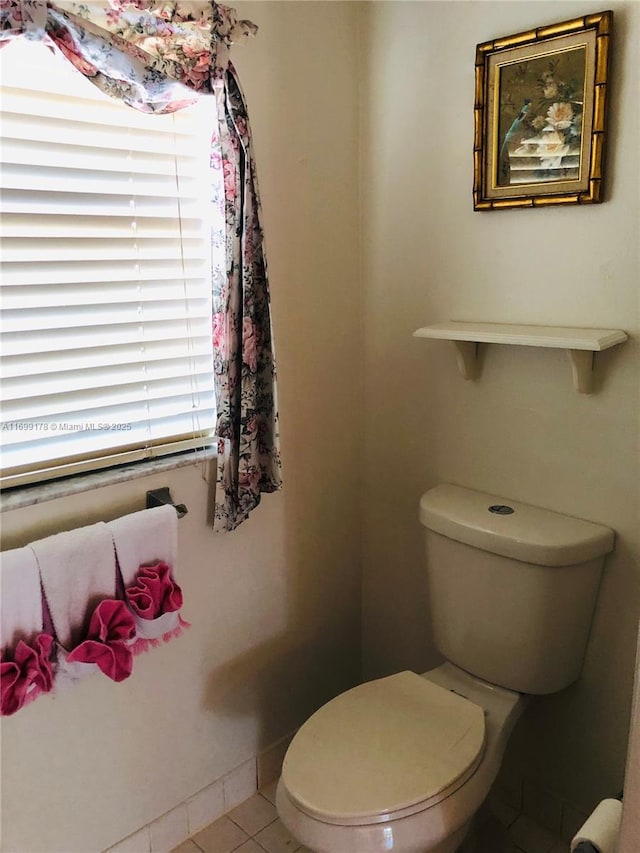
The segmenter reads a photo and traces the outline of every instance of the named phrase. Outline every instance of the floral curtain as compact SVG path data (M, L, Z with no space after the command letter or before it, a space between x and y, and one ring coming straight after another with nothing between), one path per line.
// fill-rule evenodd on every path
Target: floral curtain
M225 243L226 270L212 270L214 368L217 400L219 445L214 530L231 530L238 526L259 503L261 494L281 487L275 380L267 274L256 172L245 100L229 56L230 45L255 34L257 28L250 21L238 20L234 10L209 0L89 0L85 3L65 0L0 0L0 47L17 36L43 41L105 93L143 112L169 113L189 105L202 93L215 94L219 130L212 141L211 165L223 172L224 199L212 199L212 204L224 207L226 234L211 234L214 247Z

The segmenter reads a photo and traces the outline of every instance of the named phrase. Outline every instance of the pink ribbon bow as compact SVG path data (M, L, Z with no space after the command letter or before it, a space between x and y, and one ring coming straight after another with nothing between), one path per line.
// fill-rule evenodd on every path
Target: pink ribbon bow
M14 652L14 661L1 661L0 666L0 714L11 715L42 693L51 691L53 683L53 672L50 658L54 639L48 634L41 633L30 645L19 639Z
M182 607L183 599L181 588L171 579L169 565L162 561L152 566L143 566L139 569L135 583L126 590L125 594L130 607L139 617L149 620L154 619L166 613L178 611Z
M124 681L132 672L132 652L126 644L135 634L135 627L132 615L121 600L105 599L99 603L92 614L87 639L82 642L68 654L67 661L72 662L95 663L105 675L117 682Z

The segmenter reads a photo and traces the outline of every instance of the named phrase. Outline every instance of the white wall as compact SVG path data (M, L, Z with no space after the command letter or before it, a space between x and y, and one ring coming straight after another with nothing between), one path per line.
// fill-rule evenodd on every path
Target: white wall
M355 7L348 4L239 4L239 11L260 25L260 36L234 53L249 102L264 203L279 379L285 490L266 498L249 520L232 534L214 535L205 524L207 489L199 466L3 515L3 550L46 534L141 509L146 489L169 484L176 500L187 504L191 512L180 523L180 581L185 593L184 615L193 625L183 637L135 661L134 675L119 686L97 676L55 699L46 696L2 722L2 849L14 853L84 853L105 848L199 790L298 725L317 706L355 681L359 672L360 579L359 575L360 365L362 347L357 262L357 151Z
M368 676L407 667L423 670L439 661L429 637L422 540L416 512L420 493L441 480L457 483L610 525L617 532L616 553L607 561L582 680L558 696L537 700L517 728L507 761L585 810L622 787L637 621L640 607L639 308L638 56L640 9L634 2L609 3L615 12L606 203L586 208L477 212L472 210L473 74L476 43L602 9L600 2L379 2L366 4L361 22L363 267L366 349L365 373L364 652ZM634 336L628 344L597 356L595 395L577 395L572 387L569 363L562 351L493 346L487 355L481 380L466 383L458 373L451 344L413 339L410 333L422 324L449 319L622 328Z

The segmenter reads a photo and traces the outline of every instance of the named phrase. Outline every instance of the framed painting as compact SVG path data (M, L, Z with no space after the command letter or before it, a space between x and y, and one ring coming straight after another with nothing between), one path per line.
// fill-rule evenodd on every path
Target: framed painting
M609 57L613 12L606 11L479 44L476 49L474 125L474 210L484 210L602 202L602 194Z

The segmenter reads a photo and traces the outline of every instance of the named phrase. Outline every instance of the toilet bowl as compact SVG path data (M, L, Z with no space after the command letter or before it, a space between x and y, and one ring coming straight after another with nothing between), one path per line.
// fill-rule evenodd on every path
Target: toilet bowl
M605 555L613 548L614 532L601 525L453 485L443 483L421 496L420 519L426 530L426 567L434 641L446 663L421 675L407 671L362 684L331 700L300 728L286 754L275 800L279 815L294 837L315 853L453 853L459 848L499 769L509 736L530 695L554 693L570 685L580 674Z
M508 738L528 699L520 694L485 683L448 663L421 675L407 672L363 684L329 702L303 725L289 746L277 792L277 808L283 822L295 837L316 853L381 853L395 849L408 853L453 853L463 841L472 818L487 795L499 768Z

